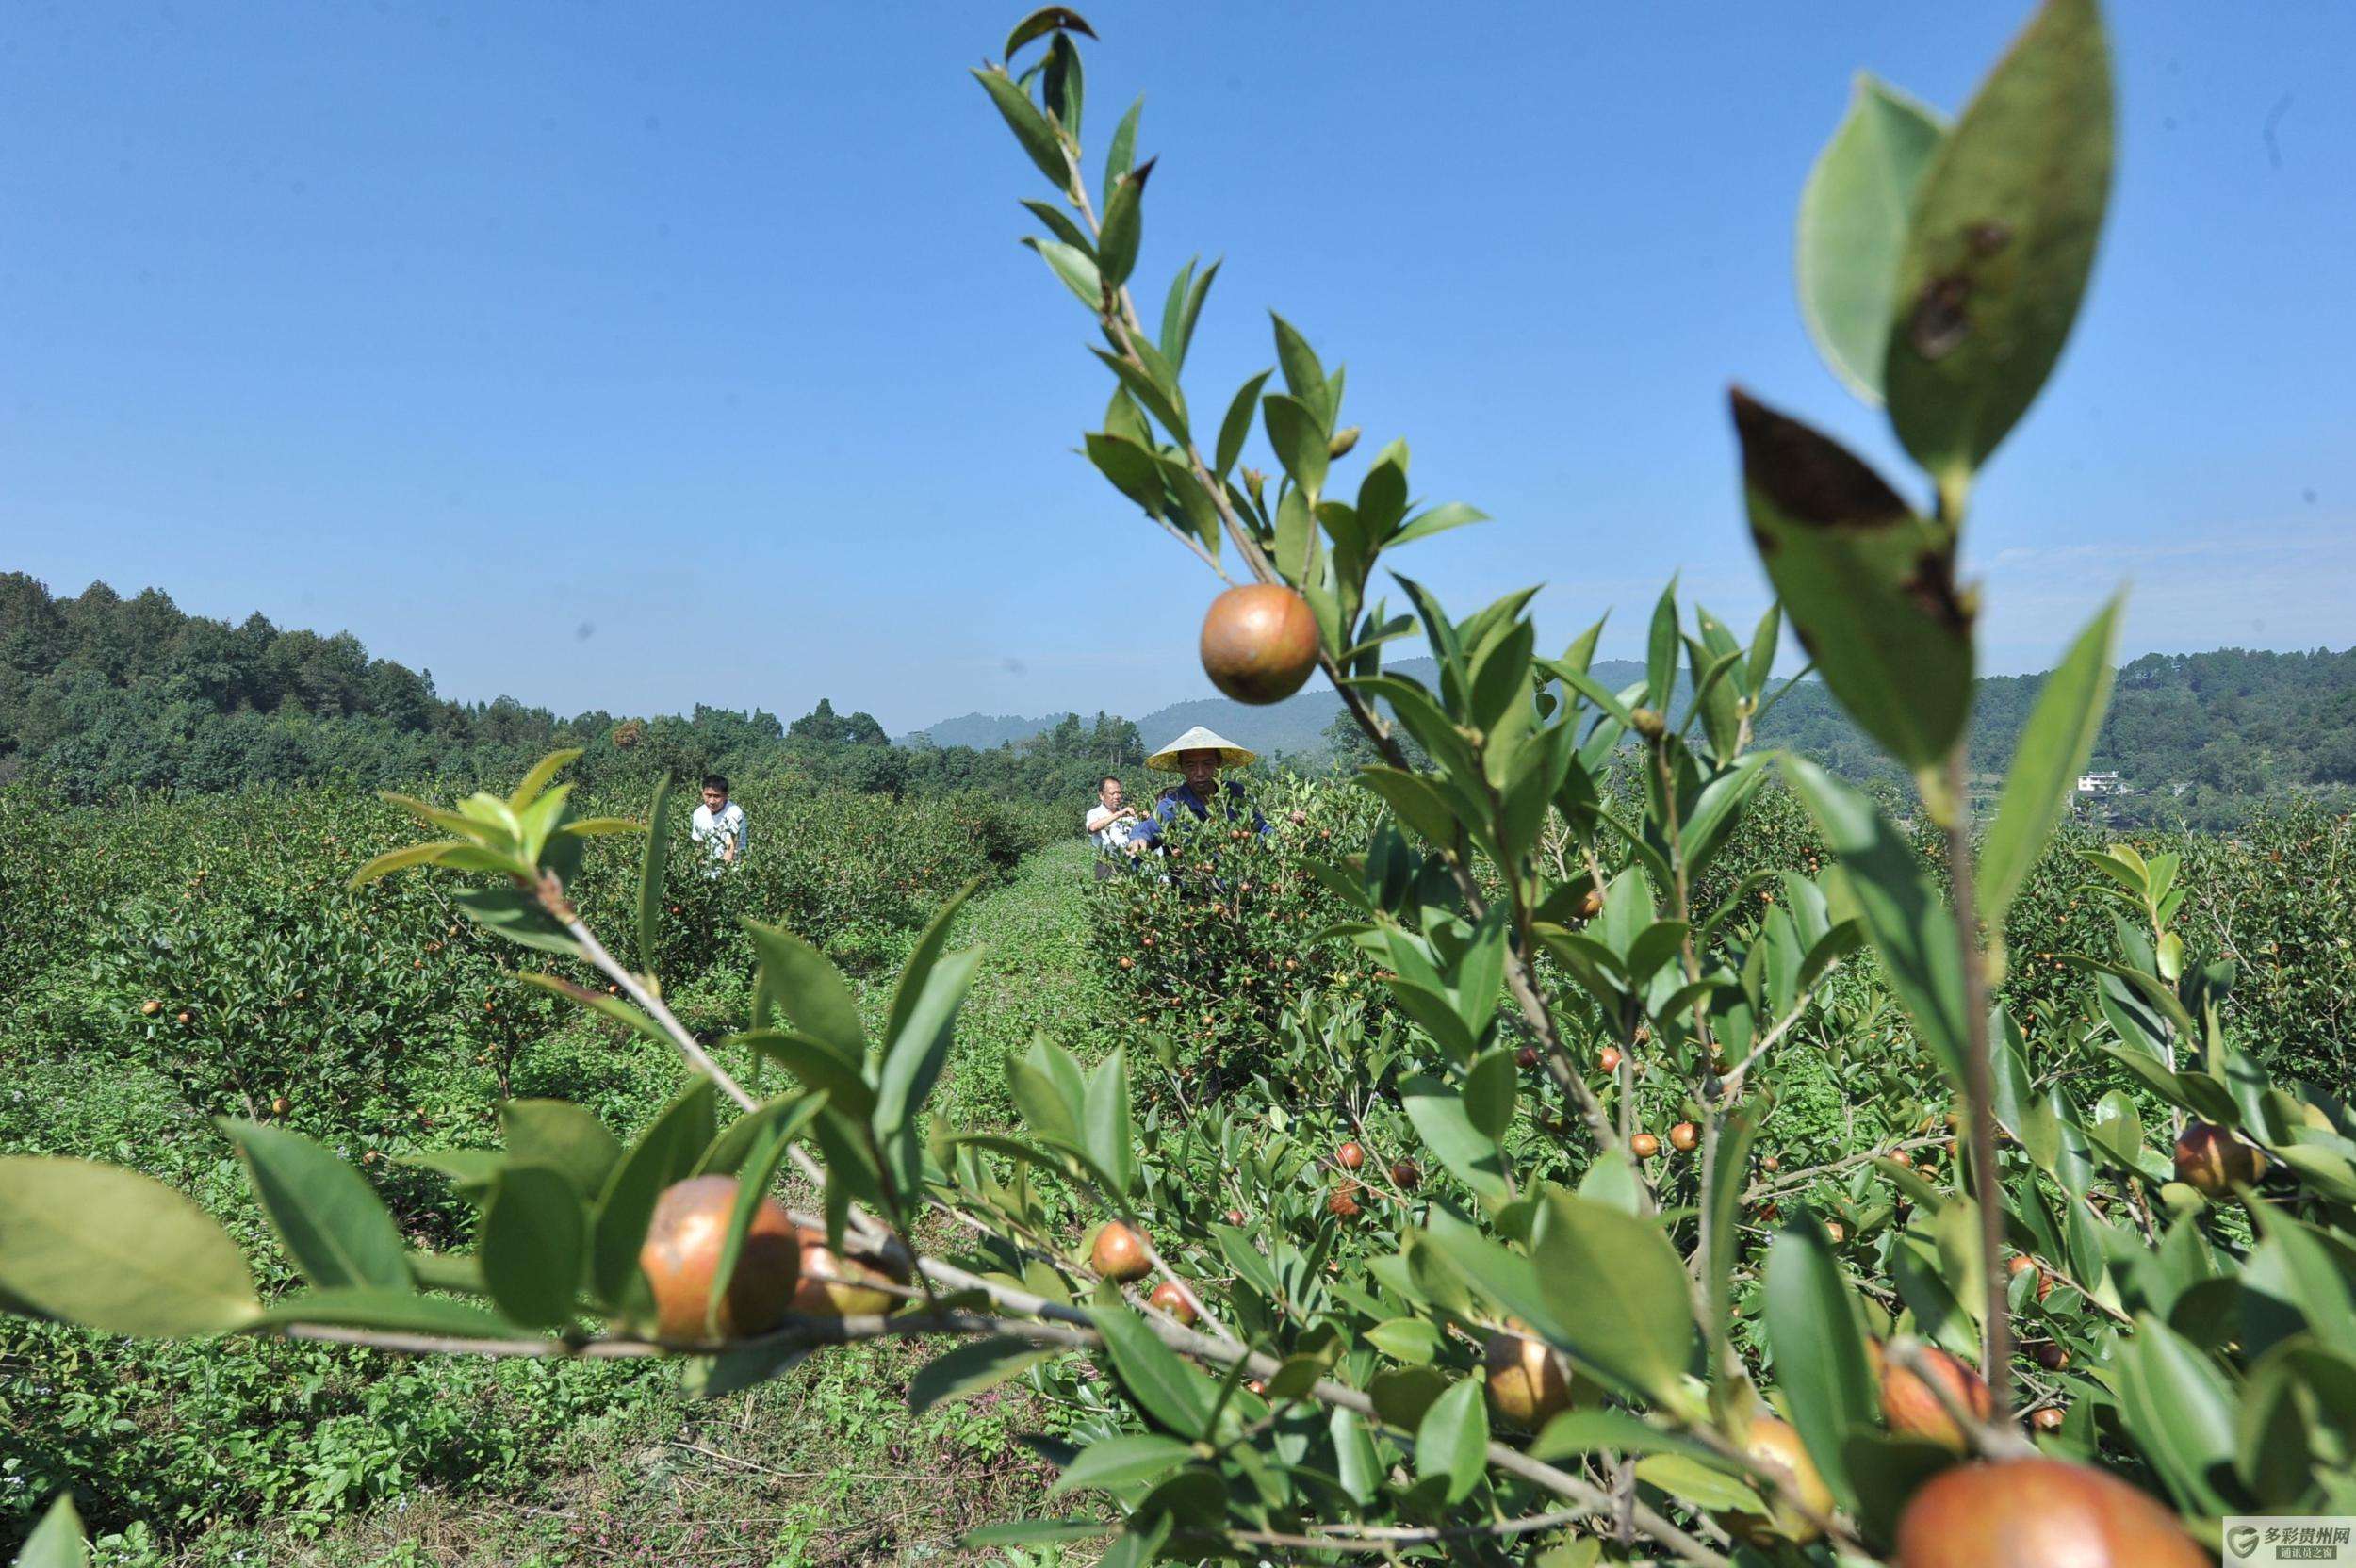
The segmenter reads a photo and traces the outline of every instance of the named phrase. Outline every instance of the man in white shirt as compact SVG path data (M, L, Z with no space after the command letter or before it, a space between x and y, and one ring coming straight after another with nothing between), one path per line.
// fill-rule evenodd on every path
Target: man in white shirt
M1099 803L1088 811L1085 820L1085 830L1100 850L1108 856L1118 857L1131 853L1130 838L1141 819L1135 809L1124 805L1124 788L1118 776L1106 776L1100 781ZM1110 861L1099 861L1098 876L1110 874Z
M702 801L691 816L691 836L695 842L706 845L712 863L706 874L717 876L723 867L740 862L748 841L746 818L743 809L729 799L729 782L723 775L707 775L702 783Z

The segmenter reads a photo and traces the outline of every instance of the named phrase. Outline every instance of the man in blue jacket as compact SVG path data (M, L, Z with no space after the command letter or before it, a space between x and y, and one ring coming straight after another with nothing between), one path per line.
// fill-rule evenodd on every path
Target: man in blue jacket
M1238 782L1219 780L1220 768L1249 765L1256 755L1202 727L1195 727L1146 760L1149 769L1180 772L1183 780L1159 793L1152 817L1140 825L1132 837L1132 843L1158 849L1188 818L1194 824L1207 823L1216 808L1222 821L1239 823L1248 818L1252 831L1265 835L1271 829Z

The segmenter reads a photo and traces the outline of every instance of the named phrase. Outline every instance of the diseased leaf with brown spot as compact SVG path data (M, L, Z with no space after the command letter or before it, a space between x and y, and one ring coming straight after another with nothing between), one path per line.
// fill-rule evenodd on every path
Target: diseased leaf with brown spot
M1904 764L1920 773L1943 759L1962 732L1972 694L1971 609L1954 584L1952 560L1943 531L1919 516L1869 466L1821 433L1758 402L1737 388L1730 397L1742 449L1746 501L1753 536L1797 637L1837 698L1863 728Z
M2083 299L2106 206L2113 154L2113 96L2106 41L2094 0L2047 0L1948 134L1922 182L1898 272L1883 382L1893 428L1909 453L1943 485L1958 483L1983 464L2034 400L2060 354Z

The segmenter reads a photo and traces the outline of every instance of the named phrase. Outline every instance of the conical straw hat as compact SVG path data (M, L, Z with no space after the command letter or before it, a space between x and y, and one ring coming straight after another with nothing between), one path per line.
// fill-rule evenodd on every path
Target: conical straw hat
M1148 768L1162 771L1178 771L1181 753L1198 750L1215 750L1219 753L1221 766L1244 766L1256 760L1256 754L1227 740L1204 727L1196 726L1145 759Z

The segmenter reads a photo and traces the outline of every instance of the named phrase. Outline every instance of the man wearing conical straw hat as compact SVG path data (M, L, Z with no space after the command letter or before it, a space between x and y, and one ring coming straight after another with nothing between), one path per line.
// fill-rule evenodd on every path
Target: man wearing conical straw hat
M1223 819L1234 820L1248 812L1252 832L1265 834L1270 829L1259 811L1250 804L1240 784L1231 779L1222 784L1218 776L1220 768L1245 766L1255 760L1255 754L1198 725L1146 759L1149 769L1180 772L1182 780L1160 793L1153 814L1132 837L1132 843L1158 847L1186 815L1197 823L1206 822L1216 808Z

